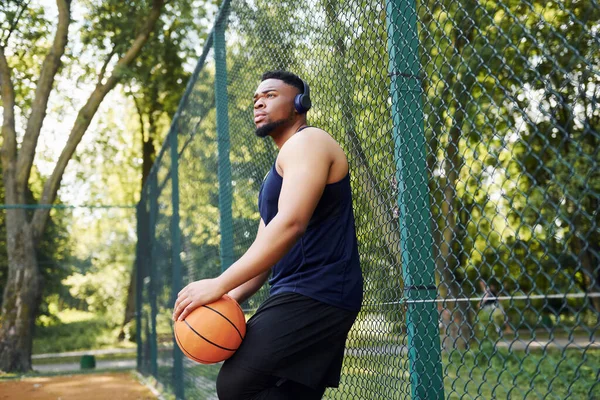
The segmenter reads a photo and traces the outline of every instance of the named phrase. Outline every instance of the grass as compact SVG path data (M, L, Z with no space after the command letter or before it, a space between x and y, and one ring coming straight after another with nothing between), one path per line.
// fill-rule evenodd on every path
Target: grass
M600 384L597 379L600 366L600 350L589 350L585 352L578 350L553 350L542 352L509 351L504 349L491 354L470 354L466 357L449 357L444 364L446 393L452 398L460 398L465 392L474 397L479 396L483 398L551 398L560 399L571 398L576 399L595 398L600 399ZM462 358L464 365L459 364Z
M216 396L216 380L221 364L215 364L213 365L201 365L187 366L184 371L184 384L185 398L194 399L204 399ZM159 366L158 370L159 380L164 386L160 390L163 397L167 400L175 399L174 395L175 391L173 385L173 369L169 367Z
M529 351L488 348L461 353L443 354L442 373L444 380L444 397L448 399L564 399L568 398L577 399L600 400L600 349L579 350L535 349ZM411 392L408 359L407 355L390 355L390 349L406 343L406 338L401 334L376 334L376 330L366 328L349 338L349 345L353 350L345 359L340 389L327 390L325 399L352 399L371 400L411 398ZM60 315L60 321L37 327L34 343L34 354L119 347L135 348L135 344L130 342L121 343L117 341L118 329L106 320L91 313L66 313ZM214 385L220 366L186 365L184 376L186 398L207 398L214 393ZM172 369L164 364L159 364L159 382L163 384L163 393L167 399L172 398ZM135 358L135 354L96 355L96 360L115 360ZM55 359L35 359L36 364L59 362L79 362L80 356ZM170 343L170 320L158 323L165 335ZM554 337L585 336L585 332L555 332ZM25 376L56 375L52 373L37 374L16 374L13 378ZM546 338L548 333L540 332L538 339ZM163 356L169 359L170 350ZM1 379L12 379L6 375ZM101 372L95 370L88 373Z
M112 348L134 348L136 344L128 341L118 342L119 327L114 325L105 318L96 314L79 311L65 311L58 314L58 320L47 321L45 324L37 324L33 342L33 354L56 353L69 351Z
M128 370L120 368L107 368L103 369L99 369L79 370L75 372L70 372L66 373L61 371L62 372L37 372L33 371L26 373L6 373L0 374L0 382L5 381L17 379L21 379L33 377L51 377L55 376L76 375L85 375L105 373L121 373ZM135 373L135 371L130 370L131 373Z
M600 371L600 349L590 349L584 352L579 350L515 351L501 349L473 351L462 353L444 354L442 362L442 372L444 379L444 399L577 399L600 400L600 384L598 378ZM327 390L324 399L352 400L411 399L407 356L365 354L349 355L345 358L340 388ZM185 395L191 398L206 398L214 392L219 365L205 366L197 365L185 368ZM159 380L165 384L167 393L173 393L171 369L167 367L159 367Z
M33 359L32 362L35 368L36 365L60 364L73 363L79 363L81 359L81 356L69 356L65 357L53 357L38 359ZM120 353L106 354L94 355L96 362L101 361L114 361L136 359L136 352L131 353Z
M445 397L449 399L539 399L600 399L600 383L598 379L600 364L600 350L589 350L585 352L577 350L537 352L511 351L501 349L491 353L482 352L455 353L450 356L444 355L442 369ZM326 398L333 399L345 399L358 398L366 400L378 400L384 398L410 398L410 390L407 358L384 355L346 356L340 389L328 391Z

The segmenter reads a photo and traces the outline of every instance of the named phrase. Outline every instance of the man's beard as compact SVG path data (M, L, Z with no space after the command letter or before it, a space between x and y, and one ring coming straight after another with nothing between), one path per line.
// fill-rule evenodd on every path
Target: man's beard
M256 136L263 138L270 135L275 131L293 121L294 114L293 111L287 119L282 119L278 121L268 123L258 128L256 128L255 132Z

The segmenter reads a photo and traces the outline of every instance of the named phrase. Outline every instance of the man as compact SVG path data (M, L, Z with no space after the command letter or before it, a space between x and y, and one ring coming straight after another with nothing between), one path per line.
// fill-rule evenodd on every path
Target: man
M485 331L491 323L493 327L494 327L497 335L501 336L504 328L506 333L511 333L510 325L509 325L506 313L498 298L498 291L496 285L493 283L488 286L484 280L480 279L479 283L483 294L479 306L480 312L485 313L481 316L477 316L484 326Z
M352 204L348 163L344 152L335 140L323 130L307 126L306 113L310 107L309 88L300 78L288 72L275 71L264 74L254 96L254 120L258 137L270 136L281 151L262 185L259 196L260 223L256 239L244 255L217 278L192 282L181 291L175 304L174 319L182 320L195 308L213 301L227 293L241 303L260 288L272 271L270 296L248 322L246 337L234 356L223 364L217 383L217 392L221 400L268 399L302 400L321 399L326 387L338 387L346 337L361 307L363 282L359 261Z

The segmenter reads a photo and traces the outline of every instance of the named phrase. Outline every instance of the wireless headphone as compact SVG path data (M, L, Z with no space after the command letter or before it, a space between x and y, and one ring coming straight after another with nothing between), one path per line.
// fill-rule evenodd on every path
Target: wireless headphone
M303 93L296 95L294 99L294 104L295 108L298 113L303 114L307 112L311 107L312 103L310 97L310 92L308 84L301 79L300 79L302 83L304 88Z

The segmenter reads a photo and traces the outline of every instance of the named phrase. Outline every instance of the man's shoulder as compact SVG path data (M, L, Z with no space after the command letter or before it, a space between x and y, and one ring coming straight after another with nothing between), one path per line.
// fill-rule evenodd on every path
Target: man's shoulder
M303 133L317 135L325 135L329 137L331 137L331 136L328 132L321 128L314 126L307 126L307 127L303 129L299 132L297 133Z
M331 172L331 165L341 166L336 169L343 170L342 177L346 175L348 169L346 156L341 146L329 133L322 129L315 127L307 127L294 135L287 141L281 150L278 157L277 164L284 171L287 163L295 166L304 165L310 165L310 168L319 168L320 165L324 170Z
M316 150L317 147L323 150L327 150L329 148L337 147L338 145L337 141L326 131L320 128L310 126L303 129L291 137L285 145L290 148L293 147L297 148L308 147ZM315 146L317 144L320 146Z

